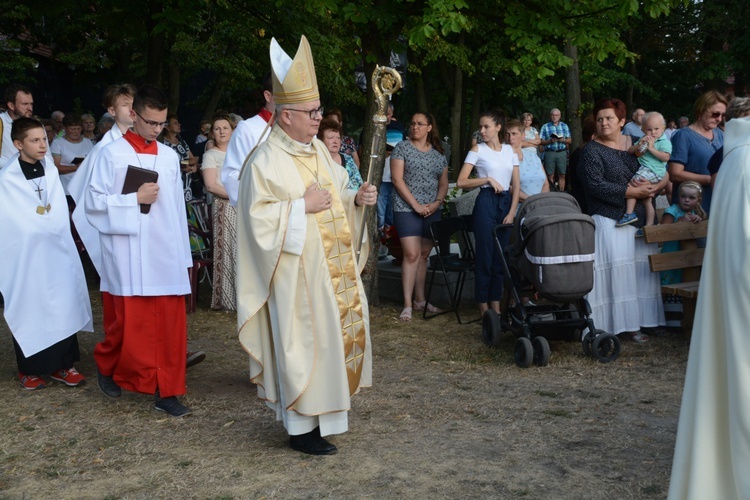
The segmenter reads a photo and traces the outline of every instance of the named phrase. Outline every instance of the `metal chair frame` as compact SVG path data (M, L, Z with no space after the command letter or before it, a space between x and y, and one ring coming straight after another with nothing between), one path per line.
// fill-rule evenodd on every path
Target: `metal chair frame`
M459 216L439 220L431 223L430 230L436 255L430 256L430 268L432 272L426 298L426 303L423 315L423 319L430 319L436 316L454 311L459 324L470 323L479 321L481 317L465 322L461 319L460 310L461 298L467 274L475 271L475 257L473 244L470 237L471 216ZM427 309L434 284L435 276L438 270L442 275L451 300L450 308L438 313L428 313ZM459 239L459 253L451 253L451 242L455 236ZM452 272L457 274L456 289L452 289L447 275Z

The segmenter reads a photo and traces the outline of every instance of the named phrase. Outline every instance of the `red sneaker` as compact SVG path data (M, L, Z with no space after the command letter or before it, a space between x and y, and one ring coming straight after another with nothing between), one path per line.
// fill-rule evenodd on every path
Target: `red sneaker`
M74 368L68 369L62 369L58 371L51 374L50 377L51 378L72 387L77 386L86 381L85 377L81 374Z
M35 375L25 375L19 372L19 381L22 387L27 390L32 390L41 389L46 387L44 380L39 377Z

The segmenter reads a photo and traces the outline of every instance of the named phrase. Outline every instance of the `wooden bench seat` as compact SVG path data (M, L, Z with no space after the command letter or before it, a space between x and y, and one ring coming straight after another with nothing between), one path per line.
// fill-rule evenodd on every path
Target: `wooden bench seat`
M644 228L644 235L647 243L663 243L671 241L680 241L680 251L656 254L649 256L650 269L654 272L682 269L682 282L662 285L662 294L667 295L675 295L683 298L683 312L682 327L688 337L692 330L696 303L698 295L700 275L704 252L704 249L697 247L697 240L707 236L708 220L697 223L682 222L664 225L649 226Z

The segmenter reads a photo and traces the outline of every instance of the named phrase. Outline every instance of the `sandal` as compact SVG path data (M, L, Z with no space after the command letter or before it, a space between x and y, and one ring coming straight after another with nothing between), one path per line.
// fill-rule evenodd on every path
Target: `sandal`
M639 331L637 332L632 332L630 335L631 340L636 343L640 344L644 344L648 342L649 341L649 337L641 332Z
M414 311L424 311L426 307L427 312L432 313L441 313L444 311L425 301L421 302L416 302L415 300L414 305Z
M412 317L412 308L408 307L405 307L402 311L399 317L399 320L403 322L407 322L411 321Z

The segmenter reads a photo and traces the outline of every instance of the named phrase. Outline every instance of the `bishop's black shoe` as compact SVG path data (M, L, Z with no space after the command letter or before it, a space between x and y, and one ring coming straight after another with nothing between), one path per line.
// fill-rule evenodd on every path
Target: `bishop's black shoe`
M290 436L290 446L293 450L312 455L332 455L337 453L337 447L320 436L320 431L317 426L313 431L300 435L294 435Z
M174 396L163 398L160 397L157 390L155 397L155 404L154 408L158 411L164 412L174 417L183 417L192 414L192 410L180 403L178 399Z
M103 375L97 370L97 375L98 385L101 391L105 395L110 398L119 398L122 392L121 388L116 384L111 376L107 376Z

